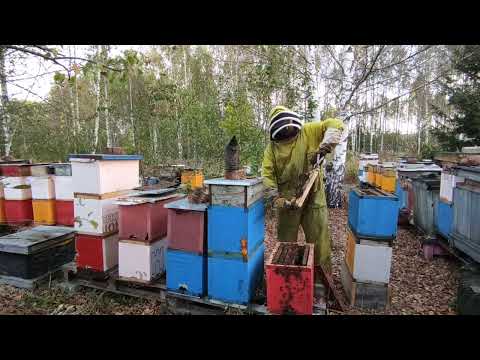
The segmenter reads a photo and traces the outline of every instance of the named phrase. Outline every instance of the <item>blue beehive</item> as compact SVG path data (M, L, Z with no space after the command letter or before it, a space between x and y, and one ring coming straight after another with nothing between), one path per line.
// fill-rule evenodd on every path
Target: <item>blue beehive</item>
M435 225L437 232L447 240L450 238L450 234L453 220L453 205L444 202L440 200L437 203L437 208L435 212Z
M222 179L205 180L205 184L209 186L211 198L211 204L208 209L208 233L207 237L208 259L208 297L232 303L245 304L250 301L263 274L265 209L263 199L263 185L261 179L230 180Z
M241 304L248 304L254 295L257 287L260 281L263 277L264 267L264 245L262 241L253 251L249 253L248 259L244 259L240 254L230 254L210 253L208 259L208 297L220 300L227 302Z
M205 256L194 253L172 249L168 249L166 256L166 284L169 291L195 296L205 296L207 293L207 260Z
M399 179L397 179L396 183L396 187L395 194L399 199L399 208L400 210L406 208L407 206L407 193L401 186Z
M399 200L397 196L377 189L367 189L353 188L349 194L349 201L348 218L349 224L356 235L363 237L369 237L389 239L395 238L397 233L397 224L399 212Z

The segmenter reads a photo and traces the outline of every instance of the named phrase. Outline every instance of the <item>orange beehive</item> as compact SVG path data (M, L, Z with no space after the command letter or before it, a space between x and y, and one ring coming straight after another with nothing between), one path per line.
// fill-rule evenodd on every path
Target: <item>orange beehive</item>
M49 200L32 200L33 211L34 219L35 224L40 225L53 225L56 223L55 216L55 199Z

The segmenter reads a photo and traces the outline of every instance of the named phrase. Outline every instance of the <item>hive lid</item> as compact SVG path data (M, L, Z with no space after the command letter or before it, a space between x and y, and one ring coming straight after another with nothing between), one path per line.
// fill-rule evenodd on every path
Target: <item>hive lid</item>
M110 160L108 161L117 160L143 160L143 156L141 155L123 155L103 154L71 154L68 156L68 160L73 161L76 159L81 159L102 160Z
M209 185L224 185L229 186L227 185L234 186L251 186L256 185L263 182L262 178L243 179L241 180L230 180L223 178L214 178L216 179L212 179L206 180L205 179L204 184Z
M32 165L33 164L25 163L0 163L0 166L4 166L4 167L8 166L11 167L9 166L22 167L27 167L25 166L31 167Z
M7 235L0 238L0 251L3 252L21 254L27 255L55 245L74 236L75 232L73 228L58 226L38 226L31 229Z
M128 206L144 204L149 203L154 203L165 200L185 196L180 194L169 194L169 192L164 192L162 193L157 190L147 191L137 192L130 195L126 197L120 198L114 203L122 206Z
M199 211L203 212L207 210L208 204L204 203L198 204L192 203L187 199L189 198L183 198L183 199L172 202L165 205L164 207L170 209L188 210L195 211Z

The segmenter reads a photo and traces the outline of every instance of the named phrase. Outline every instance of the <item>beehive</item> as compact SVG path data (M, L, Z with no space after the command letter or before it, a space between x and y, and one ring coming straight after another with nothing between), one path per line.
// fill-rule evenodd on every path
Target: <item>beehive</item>
M53 176L55 191L55 199L58 200L68 200L70 201L74 199L73 184L73 180L72 176Z
M32 195L32 199L37 200L46 200L55 199L55 186L53 178L50 176L38 176L30 178L30 182Z
M447 203L440 199L436 204L438 209L434 212L435 216L435 227L437 232L446 239L449 240L450 238L450 234L453 221L453 204Z
M149 243L145 243L137 241L123 240L119 240L119 276L125 279L143 282L150 282L165 272L165 255L168 243L166 239L162 239Z
M399 210L398 198L392 194L376 189L367 189L353 188L349 194L348 222L350 227L358 236L388 239L392 239L396 237L397 231L397 225Z
M168 216L167 237L169 241L169 248L194 253L201 255L206 253L207 229L207 204L192 204L186 199L182 199L166 204L165 207L168 211Z
M53 225L56 223L55 200L32 200L33 214L34 223L37 225Z
M28 223L33 221L33 211L32 202L31 198L26 200L4 200L5 214L6 222L13 224L21 224Z
M381 175L380 187L382 190L387 192L394 193L396 189L396 170L392 168L382 168L380 177Z
M32 279L44 275L60 266L73 260L75 255L74 234L73 230L68 228L52 226L38 226L31 229L11 234L0 238L0 275L22 278L23 279Z
M266 267L267 307L270 313L275 314L286 314L311 315L313 311L314 279L314 248L313 244L300 245L296 244L281 243L277 243L267 262Z
M6 200L28 200L32 198L32 193L31 186L29 182L29 178L25 177L7 177L2 180L4 187L4 196Z
M204 182L204 178L203 173L201 169L187 169L182 171L181 178L181 183L189 186L192 188L199 188L203 186Z
M70 226L74 226L74 200L55 200L55 218L58 225Z
M167 235L167 218L168 220L167 209L163 206L179 198L174 194L166 195L154 191L137 193L128 197L118 199L115 203L118 207L119 217L119 235L121 240L136 240L148 242L153 242Z
M166 286L169 291L200 297L207 295L207 257L195 253L172 249L167 249L166 268Z
M32 175L30 170L31 166L30 164L20 164L16 163L18 164L0 164L1 171L3 176L12 177L21 177L28 176Z
M118 234L114 234L107 236L99 236L77 233L75 242L76 250L76 262L77 268L100 272L105 272L118 265Z
M81 154L69 156L72 165L73 185L73 192L79 194L100 195L133 189L140 185L139 168L139 162L144 157L137 155L120 155L98 154Z

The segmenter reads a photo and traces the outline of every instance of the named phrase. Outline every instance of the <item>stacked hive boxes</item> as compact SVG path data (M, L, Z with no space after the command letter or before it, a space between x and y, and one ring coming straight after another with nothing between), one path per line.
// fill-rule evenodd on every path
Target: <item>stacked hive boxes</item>
M167 254L167 289L171 291L201 297L207 295L207 204L194 204L189 202L187 198L170 203L165 206L168 210L168 232L167 236L169 244Z
M247 304L252 299L259 281L262 277L264 268L264 216L263 185L261 179L230 180L222 179L212 179L205 182L209 187L211 197L208 215L208 294L210 298L232 303Z
M31 175L30 180L32 196L32 202L34 221L35 225L53 225L56 223L55 216L55 186L53 178L51 175L51 170L53 170L48 164L36 164L31 166Z
M30 164L22 163L17 163L13 164L3 164L0 166L3 177L2 181L4 186L4 205L6 222L10 224L25 224L33 221L32 194L30 182Z
M360 155L359 164L359 170L358 174L359 180L362 183L368 183L368 170L371 168L367 166L370 165L376 166L378 163L378 154L362 154Z
M143 191L121 199L115 203L119 206L119 276L125 279L147 283L153 281L165 272L165 255L168 243L167 236L167 210L164 206L178 198L178 195L165 195L165 191Z
M118 265L118 205L114 202L120 197L129 194L132 189L139 186L139 161L143 157L135 155L82 154L78 155L70 155L72 168L74 199L74 225L76 232L77 269L103 273Z
M55 214L57 225L74 226L74 203L73 180L71 166L68 162L63 164L51 164L54 170L55 198Z
M392 250L392 244L397 235L398 203L398 198L392 194L376 189L367 189L353 188L349 195L349 202L348 217L349 227L347 233L346 253L341 272L341 277L344 288L352 306L364 308L385 308L389 302L389 285Z

